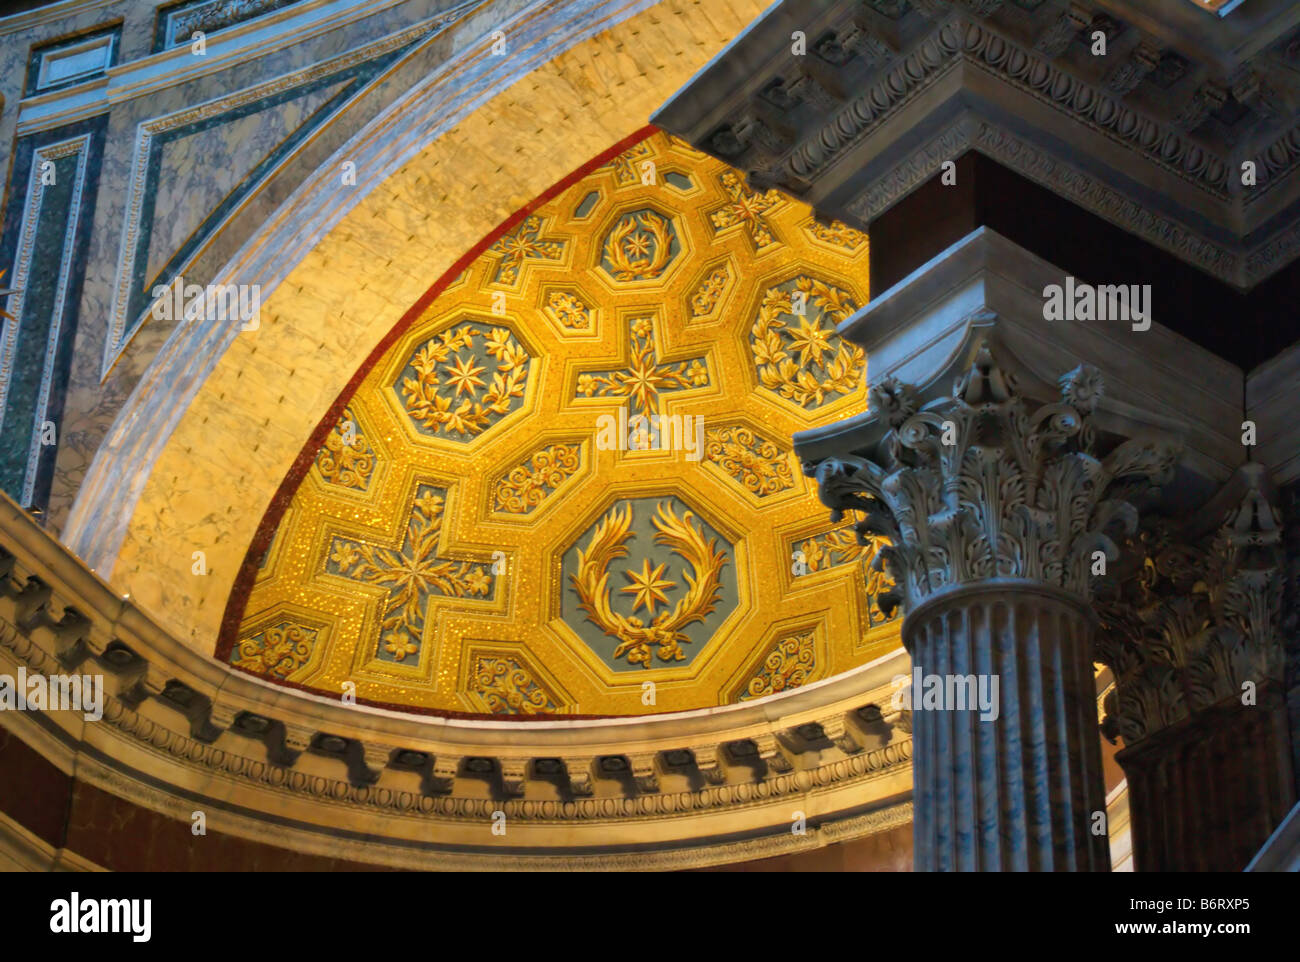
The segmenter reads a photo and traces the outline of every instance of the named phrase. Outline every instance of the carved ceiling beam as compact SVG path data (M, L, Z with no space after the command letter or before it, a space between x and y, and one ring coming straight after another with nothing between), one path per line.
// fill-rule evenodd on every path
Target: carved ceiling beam
M1106 80L1107 89L1121 97L1125 96L1138 86L1159 64L1161 57L1161 47L1149 38L1144 38L1133 51Z
M1034 44L1034 50L1052 59L1061 56L1075 39L1092 22L1092 13L1083 5L1076 3L1070 3L1050 26L1038 36Z

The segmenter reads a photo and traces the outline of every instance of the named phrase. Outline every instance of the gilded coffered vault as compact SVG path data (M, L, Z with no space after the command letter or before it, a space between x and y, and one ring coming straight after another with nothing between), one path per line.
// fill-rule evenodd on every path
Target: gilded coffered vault
M865 353L837 336L834 328L867 300L866 235L840 224L815 221L811 209L773 191L753 192L735 170L649 127L636 141L588 166L484 240L376 350L299 459L298 487L273 504L253 549L265 551L236 586L217 656L243 671L336 696L352 681L360 701L430 711L487 715L638 714L714 706L769 695L858 666L898 646L897 624L885 617L875 596L888 587L868 569L875 549L859 546L846 525L832 525L790 449L792 434L852 415L866 405Z
M1300 866L1300 314L1300 2L1280 0L32 0L0 19L0 151L10 151L0 251L0 618L0 866L57 870L848 870L1257 871Z

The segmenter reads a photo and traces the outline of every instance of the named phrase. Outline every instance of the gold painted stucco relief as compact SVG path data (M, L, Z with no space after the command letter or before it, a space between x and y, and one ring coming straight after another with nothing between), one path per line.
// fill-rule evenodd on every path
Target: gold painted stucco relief
M296 492L253 587L230 659L242 669L337 696L350 681L363 700L425 709L493 714L640 714L710 706L772 694L847 670L898 645L897 622L884 618L873 596L884 588L850 530L832 524L792 454L791 435L864 409L866 357L834 331L867 297L868 238L845 225L818 223L809 209L774 191L753 192L738 173L658 132L581 178L504 232L396 340L361 382Z

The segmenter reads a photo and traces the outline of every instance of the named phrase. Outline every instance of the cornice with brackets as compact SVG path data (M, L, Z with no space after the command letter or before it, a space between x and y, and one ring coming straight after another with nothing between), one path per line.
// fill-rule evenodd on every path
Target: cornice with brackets
M986 0L788 0L767 12L652 118L658 125L744 170L756 187L779 187L829 215L867 224L967 150L977 150L1229 283L1248 289L1300 255L1300 239L1293 226L1300 196L1300 7L1264 1L1252 19L1255 34L1235 50L1223 48L1224 23L1177 0L1140 5L1124 2L990 2ZM1107 35L1107 55L1093 56L1089 39L1099 31ZM1254 164L1254 185L1242 183L1245 163ZM807 52L795 53L801 34Z
M521 721L420 715L353 705L264 683L196 652L160 629L127 598L121 598L6 498L0 507L0 674L94 674L105 679L103 718L89 722L76 712L3 711L0 722L60 769L141 806L184 820L203 810L210 829L300 851L415 869L500 869L685 868L801 851L905 825L910 821L911 765L910 717L891 707L894 676L909 674L907 655L900 650L854 671L767 698L708 710L631 717ZM491 831L504 815L507 834ZM790 831L801 818L808 830Z

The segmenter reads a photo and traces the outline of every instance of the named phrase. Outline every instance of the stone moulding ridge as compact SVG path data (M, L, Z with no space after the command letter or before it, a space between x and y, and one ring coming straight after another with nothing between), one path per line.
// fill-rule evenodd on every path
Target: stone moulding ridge
M1170 219L1149 210L1092 177L986 121L967 116L954 123L874 182L873 186L849 202L846 210L861 222L867 224L941 171L943 162L973 149L1096 213L1107 220L1219 276L1234 276L1244 269L1250 278L1261 279L1278 259L1261 250L1244 261L1237 254ZM1295 243L1294 230L1274 240L1273 245Z
M1053 64L1041 53L1025 49L984 25L953 16L894 65L867 90L849 102L793 149L781 166L800 181L807 182L904 105L916 98L940 75L960 60L1000 78L1036 99L1078 119L1087 126L1144 155L1147 160L1192 183L1219 200L1228 200L1228 163L1216 153L1161 122L1139 112ZM1283 135L1279 142L1288 142L1295 133ZM1272 162L1267 169L1282 169Z
M1161 52L1149 43L1119 69L1094 78L1062 44L1044 46L1014 31L1010 18L990 19L992 5L932 3L923 16L904 15L917 31L907 46L882 59L849 55L836 63L844 93L821 103L800 98L778 105L763 94L772 78L789 80L788 58L762 57L772 30L736 40L722 60L751 63L753 79L738 80L719 66L687 88L699 102L680 94L655 115L655 122L751 173L756 187L774 186L867 223L918 185L917 175L974 149L1226 281L1246 288L1258 284L1286 265L1300 247L1300 228L1272 228L1270 217L1294 196L1294 174L1300 166L1300 127L1269 98L1251 99L1267 126L1239 144L1209 121L1218 99L1246 81L1218 78L1211 63L1210 78L1194 86L1191 103L1179 104L1186 91L1175 93L1168 109L1107 79L1144 77L1140 66ZM918 152L894 129L915 131L912 113L920 112L936 123L960 101L982 127L946 130ZM839 41L870 31L841 4ZM1086 12L1074 5L1057 26L1076 36ZM1256 180L1248 187L1237 184L1238 163L1252 161ZM1258 63L1241 75L1253 76L1269 66ZM1083 163L1063 143L1090 159ZM953 84L952 71L966 71Z
M906 673L906 656L900 651L845 675L745 704L654 716L533 722L407 716L382 709L351 706L265 684L203 657L169 635L87 570L7 499L0 506L0 663L44 675L96 672L107 678L102 723L68 725L68 713L48 714L39 723L16 711L0 720L49 755L60 743L63 768L154 810L185 818L198 805L238 834L284 844L272 823L279 817L295 839L318 835L331 825L355 826L361 841L352 858L406 864L414 860L471 858L459 835L487 825L499 810L518 827L512 844L543 853L549 848L588 849L602 868L619 859L617 843L560 841L546 832L654 824L650 837L695 854L656 854L668 864L705 864L816 845L759 838L784 832L789 810L803 810L822 827L817 845L906 823L902 805L910 784L911 740L901 716L886 705L892 676ZM412 827L430 821L448 826L452 841L418 842L419 856L385 850L429 837ZM719 848L718 815L756 838L738 848ZM557 758L574 778L574 792L554 791ZM861 821L861 809L877 802L883 811ZM489 785L495 776L505 776L503 795ZM611 757L625 760L622 769L600 764ZM261 740L266 754L248 753ZM609 773L626 769L635 781ZM501 858L527 859L516 851Z

